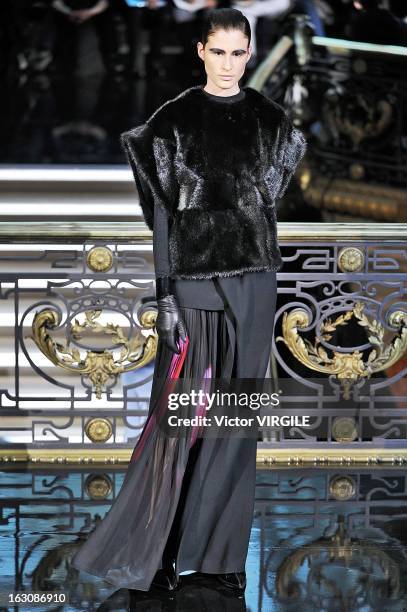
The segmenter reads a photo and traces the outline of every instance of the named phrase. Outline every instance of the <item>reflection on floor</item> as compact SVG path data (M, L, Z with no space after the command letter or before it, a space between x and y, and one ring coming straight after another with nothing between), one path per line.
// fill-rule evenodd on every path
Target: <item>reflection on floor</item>
M0 104L0 130L3 145L0 154L0 163L21 164L126 164L125 159L120 147L119 133L142 123L163 102L181 92L184 88L200 83L203 79L190 77L184 81L180 79L159 78L150 80L133 78L127 75L101 74L83 76L67 75L50 75L45 73L32 76L27 80L17 79L0 82L2 93Z
M2 145L0 149L0 164L73 164L77 165L92 164L127 164L119 139L120 133L141 124L163 103L189 87L206 83L206 75L201 61L197 60L194 71L183 70L182 65L174 61L162 76L148 74L145 78L138 78L130 73L98 72L94 74L84 74L48 72L17 74L12 78L0 74L0 130ZM247 68L239 85L244 86L255 67Z
M14 591L57 591L66 593L67 603L61 608L42 608L69 611L95 610L112 611L141 610L151 612L223 611L280 612L298 611L300 605L302 612L339 611L407 610L407 533L406 528L407 476L405 470L387 469L288 469L258 470L255 513L246 568L248 585L244 595L235 594L224 588L211 576L195 573L183 575L181 588L170 595L158 589L145 592L118 589L96 577L78 572L70 566L70 560L83 538L106 513L119 490L125 473L125 467L89 468L19 468L11 466L0 474L0 486L0 610L17 609L7 607L7 594Z

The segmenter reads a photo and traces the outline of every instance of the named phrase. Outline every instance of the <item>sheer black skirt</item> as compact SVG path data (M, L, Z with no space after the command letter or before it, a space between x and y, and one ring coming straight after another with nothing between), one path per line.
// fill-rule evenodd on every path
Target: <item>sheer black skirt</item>
M156 571L162 567L163 556L175 560L177 574L190 570L212 573L244 572L253 515L256 468L257 439L232 437L216 438L199 437L198 427L189 427L179 435L168 436L158 423L167 405L168 381L181 378L192 383L210 384L210 378L251 377L264 378L267 369L272 337L276 290L275 273L245 275L237 284L231 278L219 279L216 286L224 298L225 309L221 311L182 307L181 311L188 331L187 342L182 344L181 355L176 355L159 340L148 417L132 454L122 487L111 508L74 557L72 563L75 568L94 574L119 587L148 591ZM194 416L199 408L191 406L189 416Z

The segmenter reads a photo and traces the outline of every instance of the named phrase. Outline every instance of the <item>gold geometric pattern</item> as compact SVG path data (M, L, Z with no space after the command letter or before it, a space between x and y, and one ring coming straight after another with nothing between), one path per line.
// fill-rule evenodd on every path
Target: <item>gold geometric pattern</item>
M106 247L102 246L92 248L87 254L87 264L90 269L96 272L105 272L111 269L113 262L113 255L111 250Z
M266 469L283 467L314 466L321 468L329 467L346 468L350 466L367 466L375 468L407 466L407 450L402 448L382 449L370 449L354 448L350 449L336 448L298 448L294 449L276 448L257 448L257 469ZM122 449L115 448L111 444L102 449L98 448L64 449L44 449L36 448L14 449L0 449L0 463L3 470L9 467L13 469L18 464L45 465L58 468L63 465L68 466L92 466L107 465L111 468L128 465L134 448Z
M364 267L365 259L364 254L362 250L355 247L347 247L342 249L341 249L338 255L338 265L339 269L343 272L358 272L362 271Z
M85 432L88 438L93 442L99 442L97 443L105 442L111 437L113 432L111 423L109 420L101 418L94 418L87 422L85 428Z
M106 499L109 495L113 489L111 479L106 475L90 475L87 479L84 486L85 491L91 499Z
M355 496L356 490L356 483L354 479L348 476L344 476L335 476L331 481L329 485L329 489L330 493L334 498L338 500L345 501L350 499Z
M334 420L332 426L332 436L336 441L344 443L345 442L350 442L356 439L358 435L358 432L355 420L350 417L339 417Z

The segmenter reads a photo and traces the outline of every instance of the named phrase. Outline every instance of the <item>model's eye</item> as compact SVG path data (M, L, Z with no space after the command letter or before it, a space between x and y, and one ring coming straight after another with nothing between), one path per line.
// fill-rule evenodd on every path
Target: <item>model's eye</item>
M243 51L236 51L232 53L235 56L239 57L245 54L245 52ZM219 56L224 54L224 52L220 50L213 50L212 53Z

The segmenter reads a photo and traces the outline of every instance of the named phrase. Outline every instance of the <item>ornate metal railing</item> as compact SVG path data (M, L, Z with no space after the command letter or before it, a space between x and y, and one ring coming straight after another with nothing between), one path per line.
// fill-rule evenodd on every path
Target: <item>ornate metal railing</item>
M107 461L127 461L147 415L157 338L154 328L156 312L151 235L143 223L61 223L3 224L0 229L1 331L0 435L2 460ZM407 233L405 225L351 224L279 224L284 266L278 277L278 298L273 346L268 374L275 389L283 393L280 408L291 415L308 415L310 424L260 428L259 462L326 463L340 461L404 461L407 456L406 376L407 316L406 299L407 263Z
M406 188L407 138L405 73L407 64L407 51L405 47L375 44L313 36L307 20L298 15L284 35L251 77L247 84L263 92L289 109L294 121L306 134L309 147L302 173L302 181L308 185L303 193L305 201L322 212L323 219L328 221L365 218L370 220L403 222L407 221Z
M258 470L251 544L248 553L247 573L252 588L247 590L245 603L250 610L262 611L311 601L311 609L354 609L371 606L373 599L383 609L403 609L407 576L405 532L407 493L407 476L404 469L341 468L324 470L296 469ZM85 573L80 575L69 564L84 540L114 503L125 476L125 466L60 467L42 466L32 471L15 467L5 470L3 466L0 482L1 535L9 553L2 559L3 574L0 604L7 610L10 602L6 593L17 591L48 591L56 583L73 609L106 608L120 610L137 608L137 603L145 603L145 594L104 584ZM200 590L193 582L190 592L185 585L181 591L200 608L207 597L208 608L213 601L215 584ZM345 571L352 574L352 581L342 580ZM217 592L217 601L222 601L222 593Z

